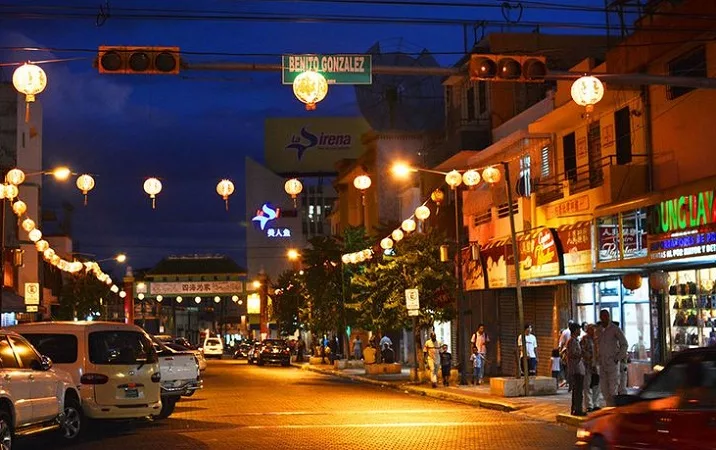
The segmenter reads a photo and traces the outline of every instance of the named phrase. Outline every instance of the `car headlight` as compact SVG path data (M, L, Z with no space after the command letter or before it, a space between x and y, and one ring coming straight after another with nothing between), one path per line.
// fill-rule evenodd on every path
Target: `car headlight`
M587 430L582 428L578 428L576 434L576 436L578 440L582 440L589 439L591 435L591 432Z

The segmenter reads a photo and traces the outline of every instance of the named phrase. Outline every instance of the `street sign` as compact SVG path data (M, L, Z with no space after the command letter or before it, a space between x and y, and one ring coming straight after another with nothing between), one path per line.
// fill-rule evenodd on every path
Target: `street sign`
M40 305L39 283L25 283L25 305Z
M405 292L406 303L406 307L409 311L412 310L419 310L420 306L419 305L419 293L418 289L406 289Z
M282 84L291 85L300 73L310 70L321 73L326 79L328 84L345 85L367 85L372 84L372 55L352 54L332 54L328 55L314 54L305 54L303 55L282 55Z
M36 305L26 305L26 312L29 313L37 313L38 311L38 306Z
M415 309L411 309L409 310L408 311L408 316L419 316L420 312L419 310Z

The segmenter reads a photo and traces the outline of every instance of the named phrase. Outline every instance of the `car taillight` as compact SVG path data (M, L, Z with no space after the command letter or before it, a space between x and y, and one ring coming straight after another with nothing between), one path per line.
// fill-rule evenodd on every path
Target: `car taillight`
M109 381L109 377L105 375L101 374L91 373L86 373L81 376L80 380L81 384L94 385L98 385L105 384Z
M159 372L157 372L151 375L151 381L157 383L161 381L161 373Z

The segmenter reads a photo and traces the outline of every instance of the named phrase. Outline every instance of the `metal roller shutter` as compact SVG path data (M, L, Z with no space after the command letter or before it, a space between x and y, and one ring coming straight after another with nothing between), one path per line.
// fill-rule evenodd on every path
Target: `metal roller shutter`
M516 337L517 335L515 326L517 318L516 295L514 290L506 290L499 290L498 296L499 314L499 336L500 340L499 349L499 358L502 374L507 376L516 374Z

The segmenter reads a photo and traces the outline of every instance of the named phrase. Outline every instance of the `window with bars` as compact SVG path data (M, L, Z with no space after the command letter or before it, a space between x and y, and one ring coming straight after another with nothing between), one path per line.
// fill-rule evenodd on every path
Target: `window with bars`
M551 159L551 152L549 146L544 146L541 150L540 154L541 158L540 171L541 169L541 178L547 178L551 176L551 166L552 168Z
M478 226L483 224L490 223L492 219L492 215L491 208L485 211L474 216L473 217L473 226L477 227Z
M688 77L694 77L707 78L707 72L706 50L703 45L676 58L668 63L669 76ZM672 100L691 92L695 88L676 86L667 86L667 99Z

